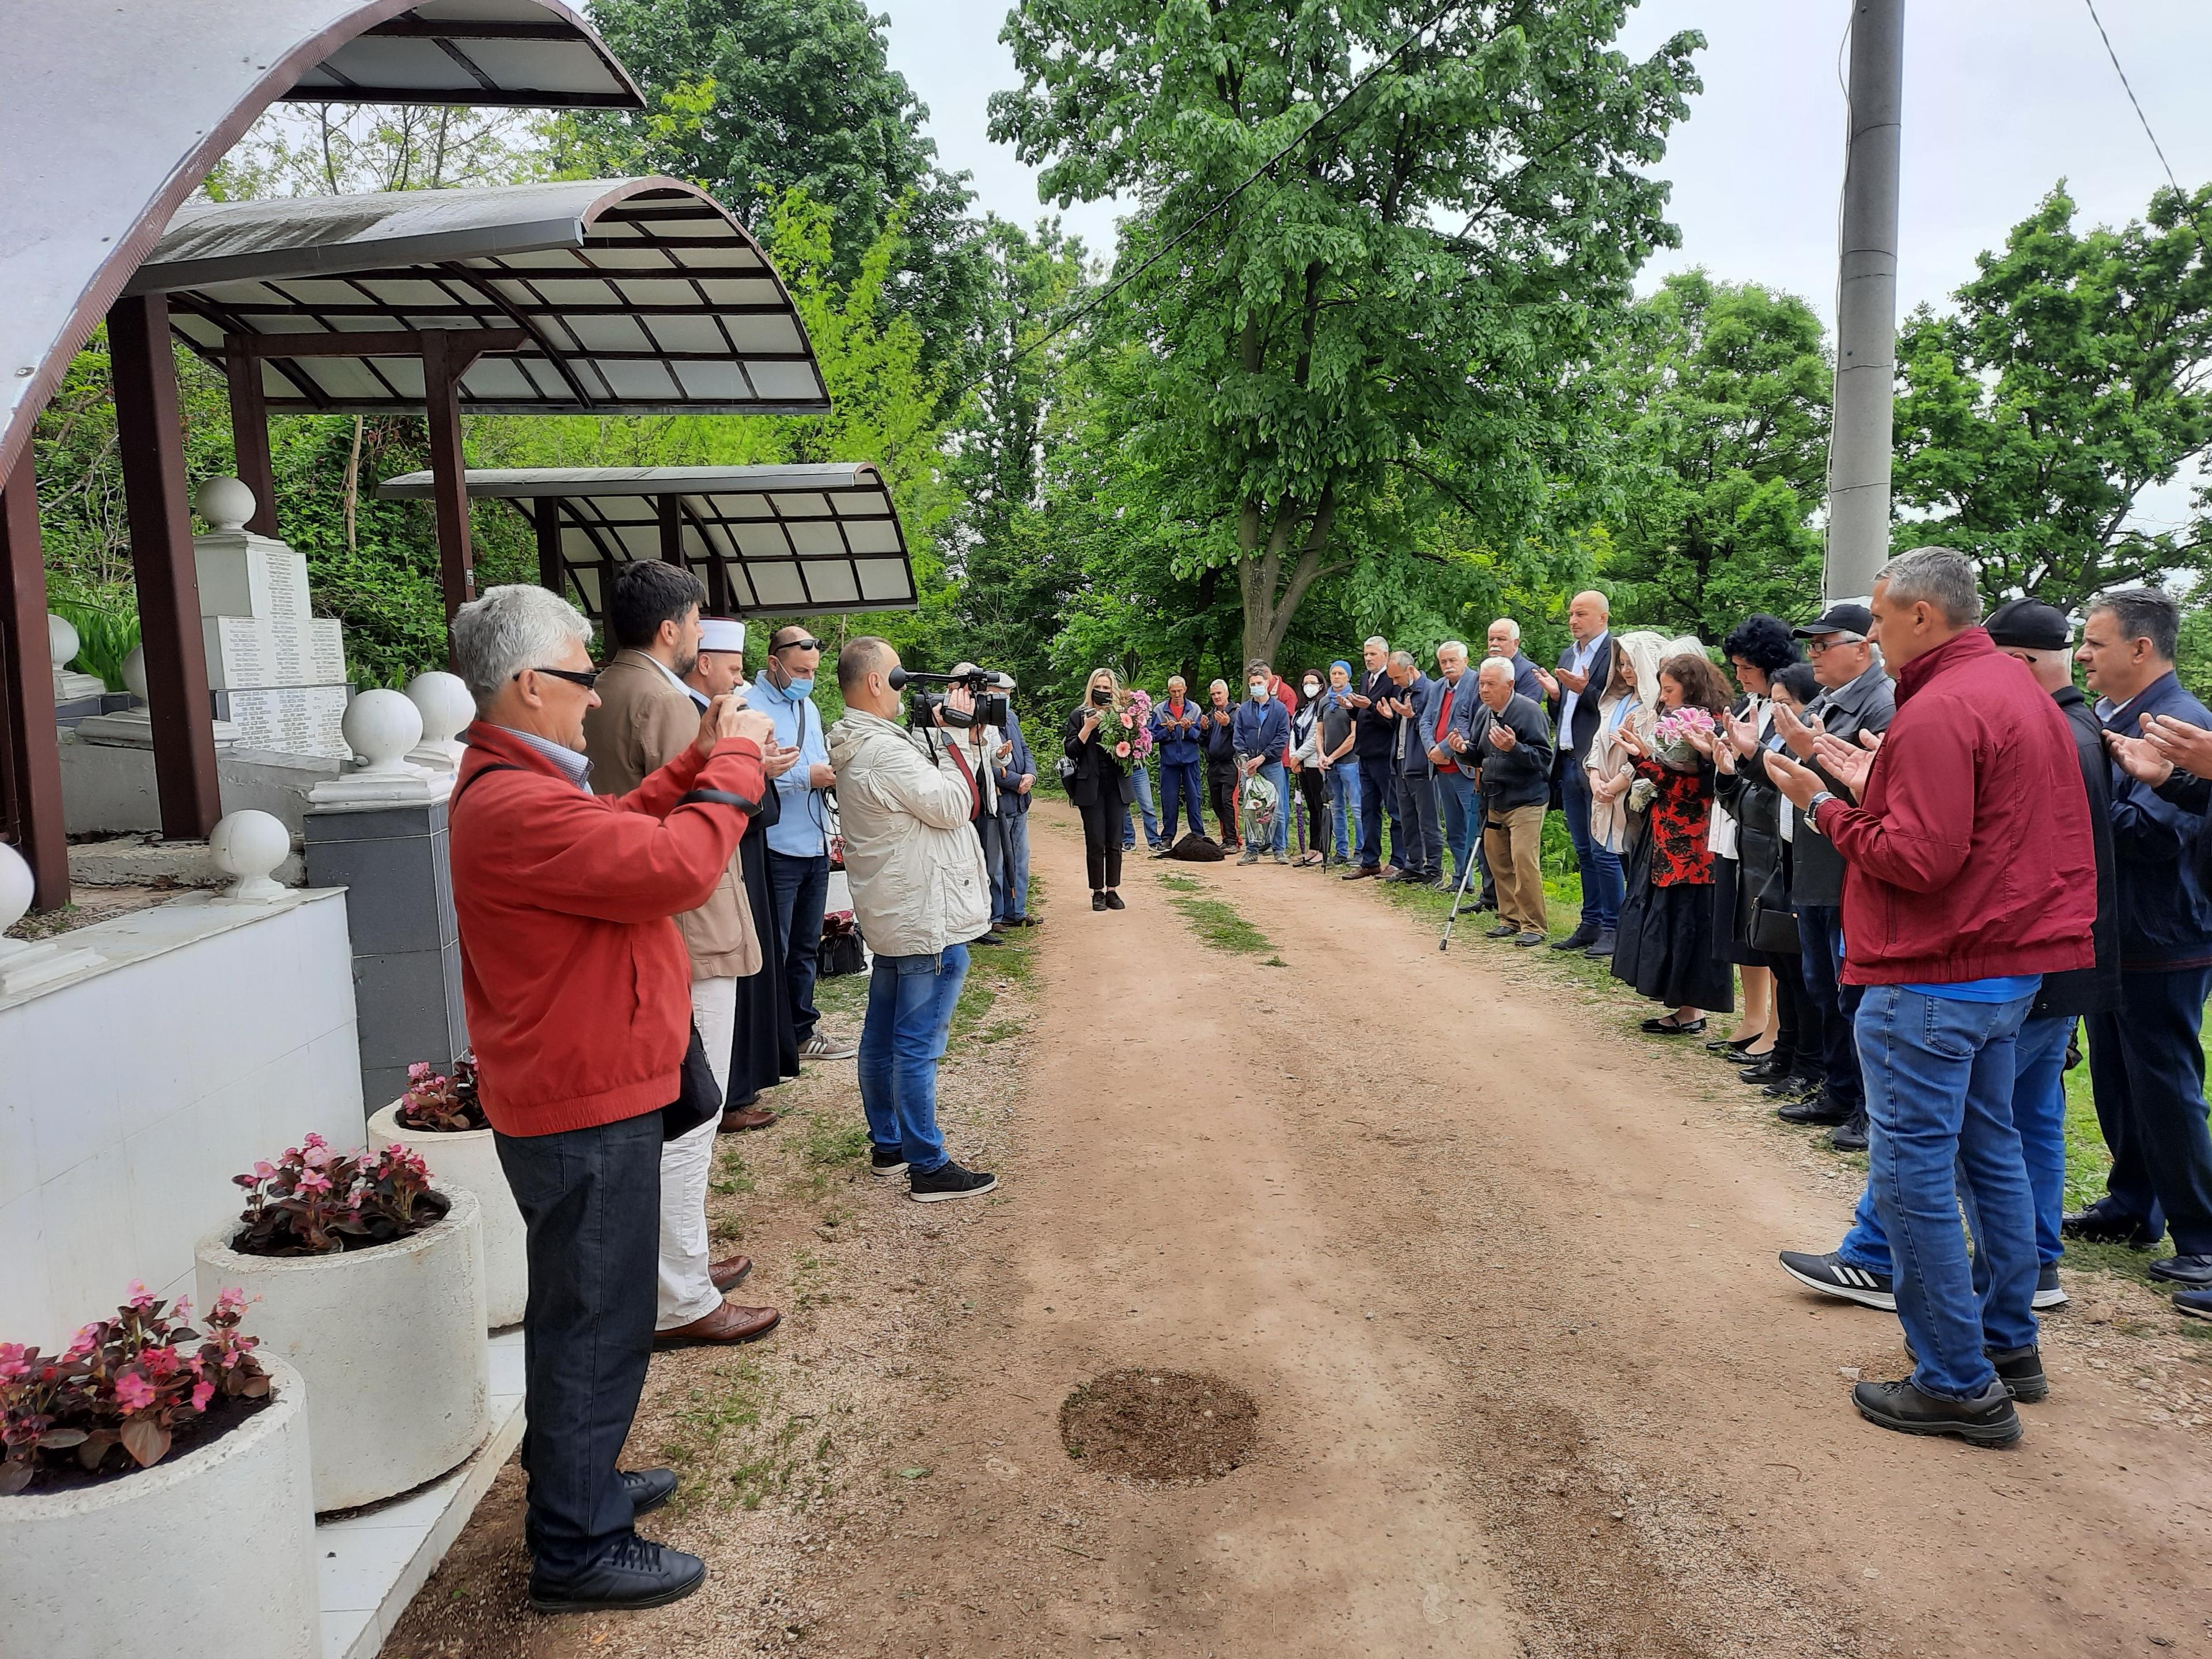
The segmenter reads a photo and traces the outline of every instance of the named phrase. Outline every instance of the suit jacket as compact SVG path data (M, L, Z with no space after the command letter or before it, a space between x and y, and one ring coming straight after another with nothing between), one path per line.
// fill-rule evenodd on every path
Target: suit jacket
M1395 694L1386 669L1362 675L1356 683L1358 692L1371 700L1370 708L1358 711L1354 754L1364 763L1379 763L1393 757L1396 725L1395 718L1378 713L1371 705Z
M658 662L642 652L623 649L601 671L596 686L601 706L587 712L583 727L596 793L626 795L696 741L701 712L689 692L671 679ZM763 959L743 885L741 859L734 848L726 867L704 905L674 918L690 957L693 980L749 976L760 971Z
M1079 808L1097 804L1101 799L1127 805L1135 800L1134 784L1117 758L1099 740L1104 730L1103 724L1088 740L1079 738L1086 713L1090 712L1088 705L1079 705L1068 715L1063 727L1064 753L1075 763L1075 771L1065 780L1069 801Z
M2121 967L2127 971L2168 970L2212 963L2212 903L2190 853L2200 825L2197 815L2174 803L2172 789L2154 790L2114 770L2110 815L2118 884ZM2095 709L2105 729L2139 737L2142 714L2166 714L2202 726L2212 725L2212 715L2169 672L2117 710L2100 701Z
M997 791L997 816L1006 819L1028 812L1033 796L1018 789L1019 780L1024 775L1035 776L1036 769L1034 756L1021 730L1018 720L1011 708L1004 736L1012 744L1012 753L1004 763L994 763L993 775Z
M1570 718L1571 729L1558 729L1555 769L1561 774L1580 773L1592 740L1601 722L1600 698L1613 672L1614 637L1608 629L1600 647L1592 653L1588 670L1589 680L1583 692L1577 694ZM1557 727L1559 710L1568 696L1563 684L1560 696L1547 710ZM1576 649L1571 641L1560 655L1557 668L1571 668Z
M1418 672L1403 689L1392 688L1393 698L1411 706L1412 713L1393 722L1399 729L1390 752L1394 769L1403 776L1432 776L1435 771L1425 750L1429 734L1433 732L1442 692L1442 684Z
M1471 742L1468 754L1457 755L1451 750L1448 740L1454 732L1467 738L1483 707L1479 693L1477 672L1471 667L1463 672L1455 688L1449 686L1440 678L1437 683L1439 706L1447 690L1451 693L1451 705L1441 734L1428 737L1425 740L1445 750L1457 769L1471 776L1480 758L1473 752ZM1434 734L1437 720L1432 715L1427 731Z

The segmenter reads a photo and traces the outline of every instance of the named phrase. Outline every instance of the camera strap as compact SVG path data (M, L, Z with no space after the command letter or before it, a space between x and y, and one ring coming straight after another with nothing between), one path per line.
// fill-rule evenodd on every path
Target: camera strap
M750 817L757 815L761 809L759 802L730 792L714 789L693 789L678 799L678 806L702 804L711 804L734 807Z

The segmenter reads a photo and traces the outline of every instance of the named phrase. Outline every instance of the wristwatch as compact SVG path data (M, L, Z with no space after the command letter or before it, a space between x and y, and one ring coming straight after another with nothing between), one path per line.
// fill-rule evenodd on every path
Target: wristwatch
M1825 803L1839 799L1832 791L1822 789L1815 793L1806 807L1806 820L1818 830L1817 816L1820 807Z

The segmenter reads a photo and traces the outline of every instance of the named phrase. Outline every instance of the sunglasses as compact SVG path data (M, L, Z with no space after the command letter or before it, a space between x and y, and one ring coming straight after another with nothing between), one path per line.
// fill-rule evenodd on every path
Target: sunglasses
M519 671L514 678L519 681L523 672L533 672L562 680L588 690L592 690L601 671L569 671L547 667L540 667L531 670Z
M810 650L819 650L823 648L823 641L811 637L802 637L771 646L771 653L777 653L790 649Z

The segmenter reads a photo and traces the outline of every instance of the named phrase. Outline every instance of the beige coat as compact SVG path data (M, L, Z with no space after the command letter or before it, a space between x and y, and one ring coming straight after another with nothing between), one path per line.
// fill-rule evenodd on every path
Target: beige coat
M881 956L937 956L951 945L967 943L989 930L989 884L978 834L969 820L974 801L968 783L951 759L935 759L927 740L879 716L851 708L827 733L828 750L837 774L837 795L848 882L859 928L869 950Z
M596 688L602 703L586 715L584 729L594 790L602 794L625 794L696 739L701 711L690 695L671 681L655 660L641 652L623 649L601 672ZM739 858L735 853L706 904L675 918L690 954L694 980L751 976L763 968L762 951L743 885Z

